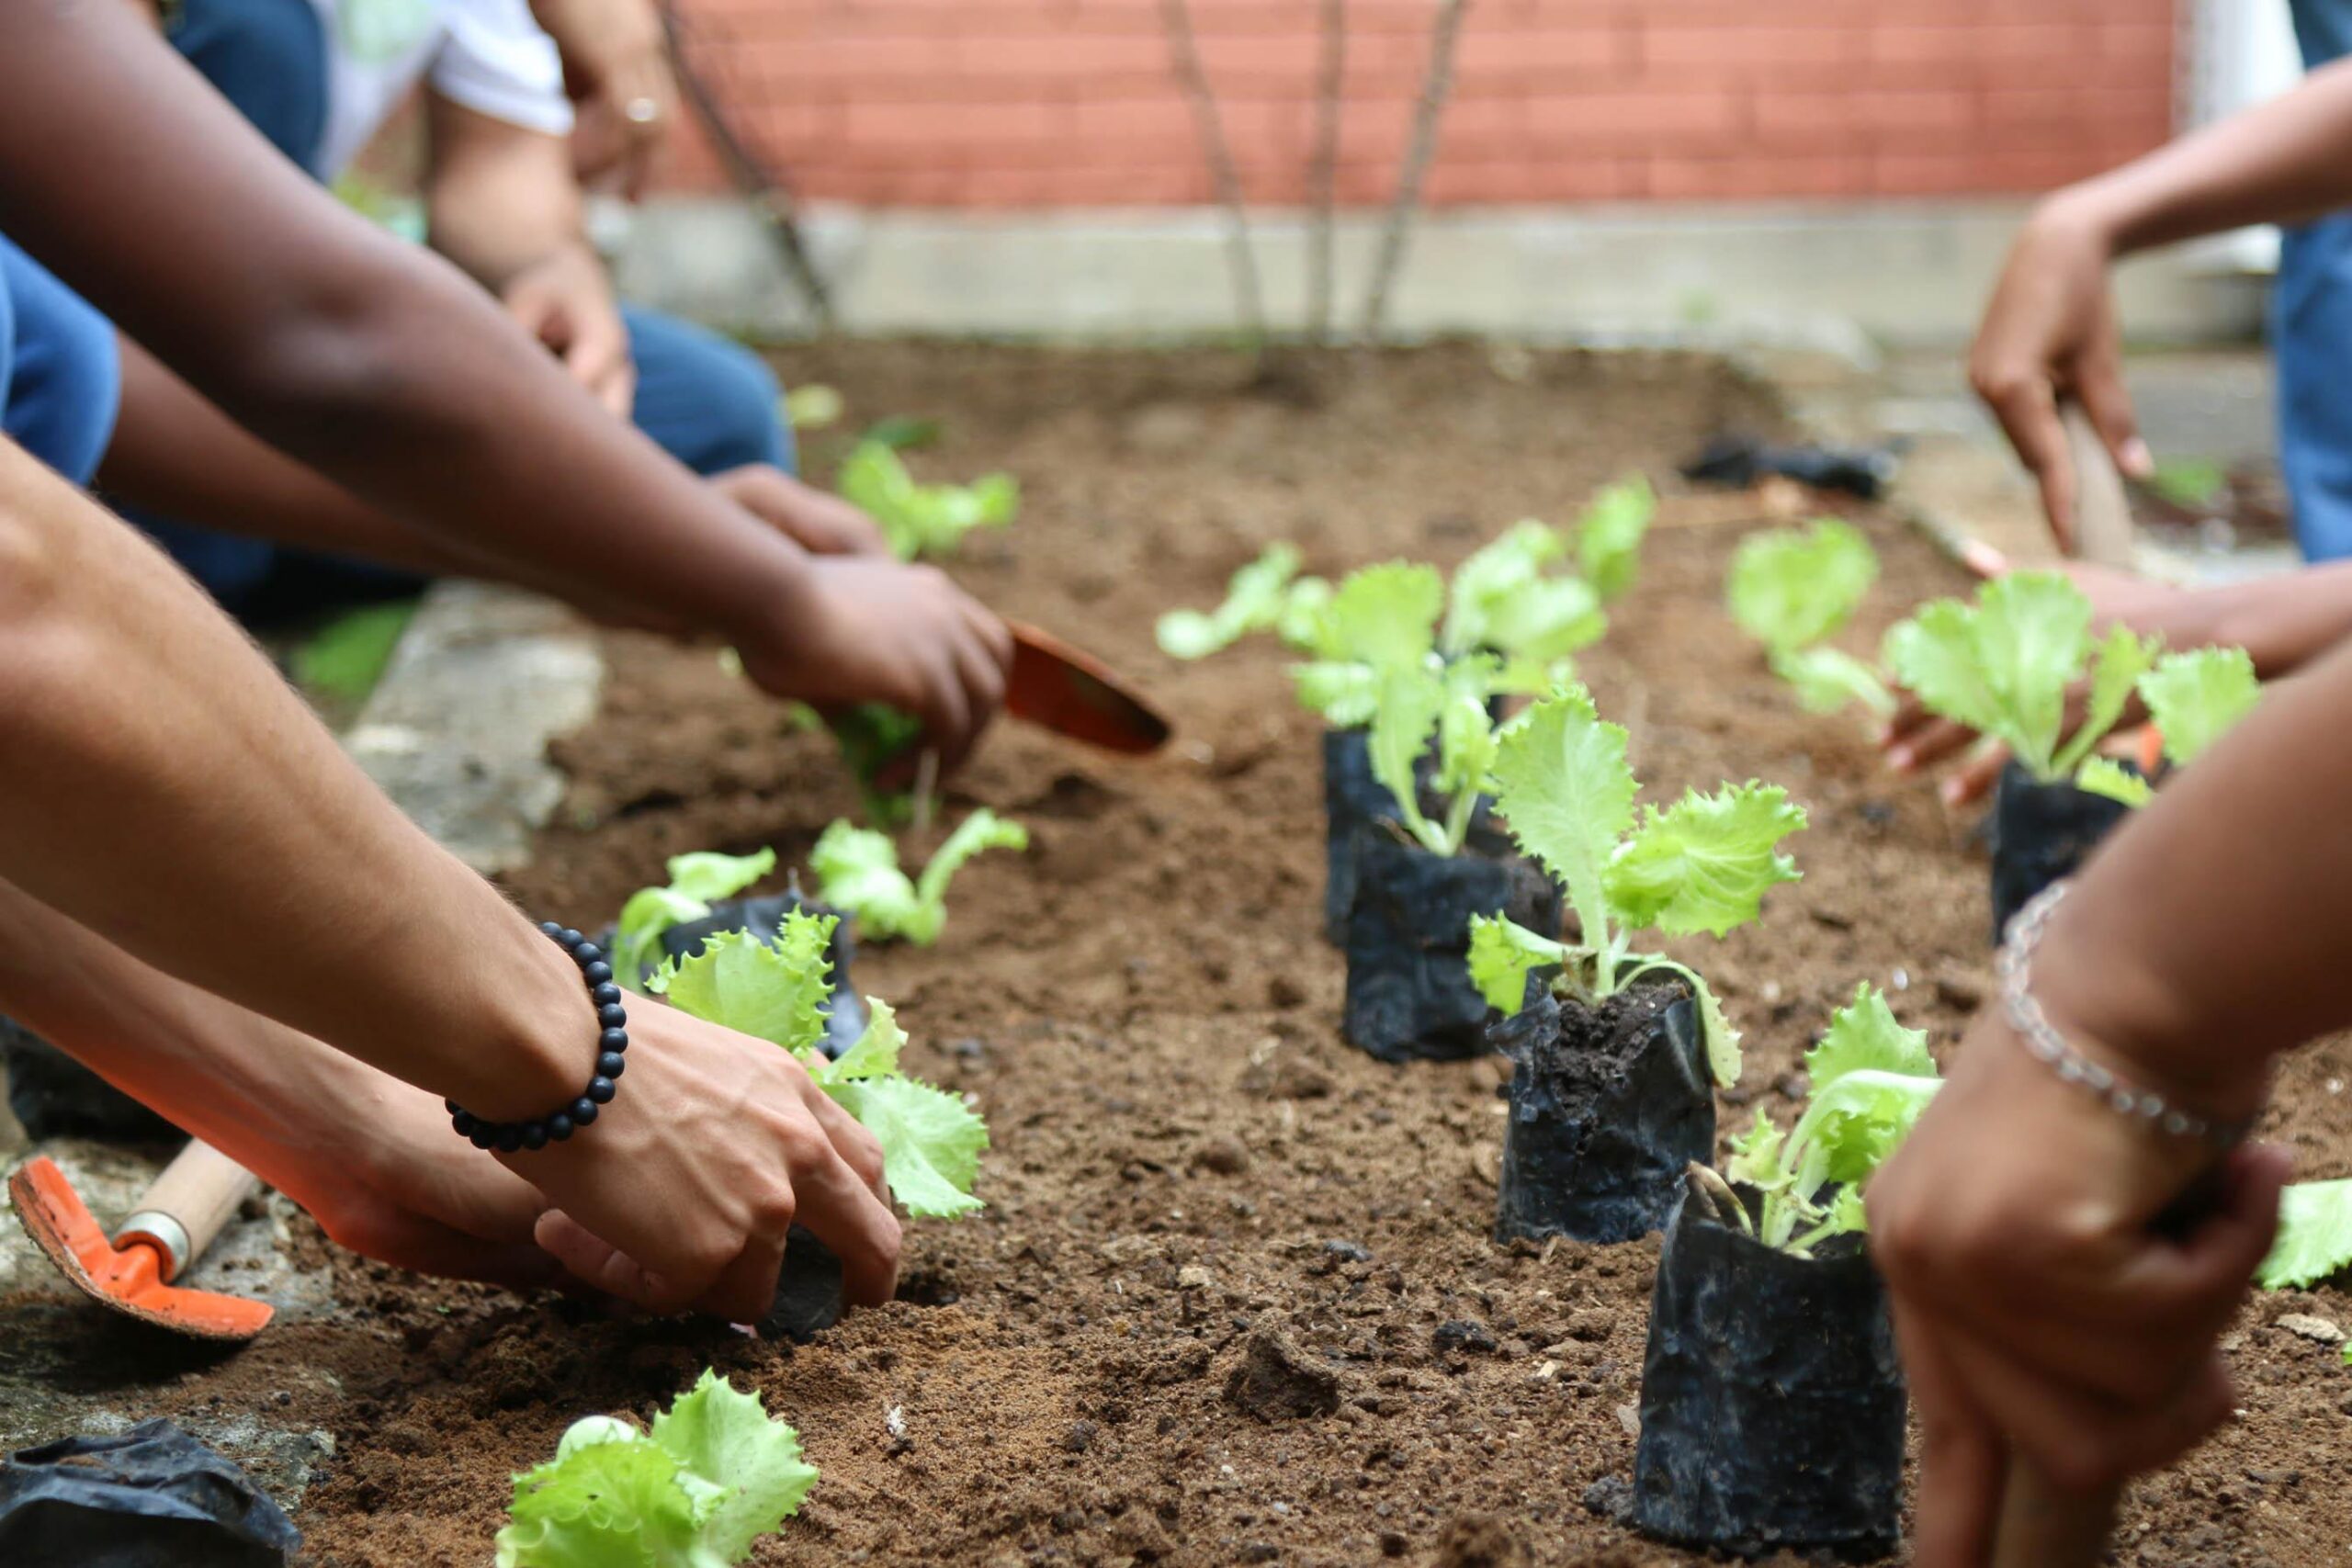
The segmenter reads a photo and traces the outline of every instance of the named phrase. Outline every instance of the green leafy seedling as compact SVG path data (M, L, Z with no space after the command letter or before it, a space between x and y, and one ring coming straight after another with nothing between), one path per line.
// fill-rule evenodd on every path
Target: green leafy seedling
M1520 846L1561 883L1582 935L1573 946L1498 917L1475 916L1470 923L1470 976L1488 1002L1510 1016L1522 1008L1529 976L1539 969L1558 966L1560 990L1594 1008L1645 974L1664 970L1683 977L1696 996L1711 1067L1719 1083L1736 1082L1739 1070L1738 1038L1702 976L1660 953L1632 952L1633 936L1646 928L1675 936L1703 932L1718 937L1758 918L1765 892L1801 875L1779 844L1805 825L1805 814L1781 788L1752 782L1702 795L1694 790L1663 811L1651 806L1636 819L1635 787L1623 728L1600 720L1589 695L1578 686L1538 701L1498 733L1491 771L1497 807Z
M2205 648L2165 655L2140 679L2139 693L2157 728L2165 758L2176 767L2183 767L2208 750L2256 707L2262 694L2252 659L2243 649ZM2137 808L2154 798L2149 781L2109 758L2094 756L2083 761L2074 780L2077 787Z
M1894 1151L1941 1085L1923 1032L1905 1028L1895 1020L1883 995L1865 982L1805 1057L1811 1088L1808 1102L1792 1132L1782 1135L1760 1107L1750 1131L1733 1139L1725 1175L1759 1191L1763 1201L1752 1233L1767 1245L1804 1258L1830 1237L1864 1229L1861 1186ZM1742 1224L1747 1211L1734 1207Z
M1841 519L1824 517L1804 527L1753 533L1741 542L1726 578L1726 604L1735 621L1764 648L1770 668L1792 687L1808 711L1835 712L1851 704L1883 718L1895 712L1895 700L1878 671L1826 642L1848 625L1879 572L1877 556L1861 532Z
M967 534L980 527L1007 527L1018 513L1020 495L1017 483L1007 473L989 474L967 485L923 485L913 479L894 446L869 439L860 444L842 463L836 483L842 497L874 518L896 555L906 560L941 557L953 553Z
M774 870L776 857L773 849L763 849L748 857L700 851L673 857L667 862L668 886L642 887L625 903L616 926L612 964L616 980L632 989L644 990L638 976L652 968L662 955L661 940L673 928L708 918L715 903L747 889Z
M872 940L903 939L918 946L931 946L939 939L947 919L946 895L955 874L975 856L989 849L1026 851L1029 841L1025 828L981 807L964 819L915 879L900 868L896 846L886 834L838 821L829 826L810 852L810 869L819 879L818 901L856 916L860 933Z
M2036 783L2071 782L2095 747L2121 720L2135 685L2154 663L2162 644L2119 625L2095 642L2091 603L2071 581L2057 574L2020 572L1987 582L1973 604L1949 598L1932 602L1890 630L1884 645L1886 665L1928 710L2002 742ZM2088 673L2086 712L2070 737L2067 732L2069 689Z
M725 1568L747 1559L756 1540L797 1513L820 1475L805 1460L795 1428L768 1416L756 1394L739 1392L712 1371L708 1371L645 1431L616 1416L585 1416L565 1431L553 1461L514 1477L509 1523L495 1537L496 1568Z

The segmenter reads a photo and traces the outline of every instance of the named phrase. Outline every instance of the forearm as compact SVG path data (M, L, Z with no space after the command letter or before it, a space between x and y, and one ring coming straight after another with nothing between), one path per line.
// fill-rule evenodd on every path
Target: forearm
M341 210L283 162L113 0L0 0L11 47L0 52L0 141L65 149L59 156L0 161L0 227L43 258L239 423L399 518L508 558L537 560L574 596L643 604L659 623L749 641L791 621L809 589L806 556L714 494L605 412L461 275Z
M2352 648L2333 652L2301 677L2280 685L2216 748L2168 783L2098 854L2053 922L2036 976L2037 988L2055 1017L2156 1073L2168 1084L2231 1111L2247 1107L2269 1057L2352 1022L2352 967L2342 961L2346 932L2352 930L2352 834L2342 815L2352 780Z
M2352 62L2314 70L2296 91L2188 136L2122 167L2069 188L2052 199L2084 216L2103 232L2115 254L2121 254L2250 224L2299 222L2352 203Z
M19 763L0 772L0 877L155 967L336 1046L391 1074L500 1118L541 1113L583 1082L594 1019L572 965L486 884L433 843L375 790L251 647L147 544L14 446L0 443L0 752Z
M430 162L424 183L429 240L432 247L495 294L527 269L563 259L603 272L585 232L583 202L562 140L494 119L437 97L428 100Z
M2178 612L2166 614L2154 629L2164 633L2171 648L2234 647L2245 649L2265 681L2287 675L2323 657L2352 636L2352 562L2331 562L2276 576L2192 591L2184 596Z

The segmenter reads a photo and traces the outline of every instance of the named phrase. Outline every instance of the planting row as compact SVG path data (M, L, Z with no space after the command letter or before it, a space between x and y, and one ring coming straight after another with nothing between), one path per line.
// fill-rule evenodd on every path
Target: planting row
M1770 891L1802 875L1789 847L1807 815L1782 787L1751 779L1643 807L1627 738L1576 681L1574 656L1606 634L1611 604L1634 588L1654 499L1638 480L1608 490L1572 529L1518 524L1445 576L1428 565L1385 561L1332 581L1301 575L1299 552L1280 545L1238 571L1216 609L1170 613L1158 629L1170 654L1203 659L1250 635L1274 634L1297 651L1296 694L1325 720L1326 931L1347 955L1343 1036L1389 1063L1499 1053L1513 1064L1493 1235L1618 1243L1664 1230L1645 1361L1630 1522L1664 1540L1758 1554L1791 1545L1871 1555L1897 1542L1905 1401L1883 1292L1868 1255L1862 1190L1938 1089L1928 1043L1863 983L1809 1051L1807 1102L1786 1130L1760 1111L1717 1161L1716 1095L1741 1074L1740 1035L1696 962L1645 941L1721 937L1762 917ZM1874 661L1835 646L1877 577L1870 546L1849 524L1826 520L1747 539L1726 581L1726 606L1804 708L1856 708L1882 724L1906 703L1972 728L2011 754L1995 811L1994 930L2259 699L2250 662L2234 649L2165 650L2120 628L2095 635L2091 606L2064 578L2021 573L1919 608L1887 635ZM970 1105L897 1070L903 1036L888 1004L848 987L857 941L940 941L955 872L983 849L1024 847L1021 828L977 810L913 875L884 830L835 823L784 893L746 896L776 868L775 855L684 854L620 911L609 943L622 976L686 1010L786 1047L882 1143L890 1188L910 1216L947 1220L973 1211L987 1130ZM755 1404L707 1379L648 1434L598 1417L573 1428L553 1465L523 1476L499 1561L514 1568L628 1561L736 1562L795 1506L815 1474ZM2352 1182L2295 1188L2266 1284L2304 1283L2352 1263ZM841 1270L816 1238L797 1233L766 1330L805 1337L839 1315ZM849 761L870 782L892 755L893 715L842 725ZM2155 721L2140 739L2116 737L2140 709ZM885 824L905 803L874 801Z

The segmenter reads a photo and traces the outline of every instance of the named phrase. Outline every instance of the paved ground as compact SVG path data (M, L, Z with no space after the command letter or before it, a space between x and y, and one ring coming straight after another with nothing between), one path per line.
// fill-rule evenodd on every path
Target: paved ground
M1783 384L1815 427L1839 440L1870 441L1900 436L1910 443L1898 485L1903 501L2023 560L2049 558L2052 552L2030 483L1991 419L1967 388L1959 355L1945 352L1911 352L1865 368L1825 356L1777 355L1763 361L1763 369ZM2259 347L2140 354L2131 358L2126 372L2144 434L2160 459L2201 459L2233 467L2242 462L2273 460L2274 414L2268 355ZM2226 551L2180 550L2148 543L2151 567L2185 577L2209 581L2291 568L2293 552L2275 544L2248 546Z

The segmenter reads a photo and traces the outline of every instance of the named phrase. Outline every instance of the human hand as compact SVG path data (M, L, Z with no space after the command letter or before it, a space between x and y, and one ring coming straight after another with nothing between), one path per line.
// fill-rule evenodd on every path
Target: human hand
M559 45L577 112L574 151L575 170L582 181L614 178L622 193L633 201L642 194L674 115L677 93L661 17L649 0L532 0L536 17Z
M1885 1276L1923 1438L1914 1556L1917 1568L1983 1568L2011 1450L2029 1458L2064 1491L2088 1494L2178 1457L2230 1414L2233 1384L2215 1345L2270 1245L2289 1161L2281 1149L2244 1146L2221 1162L2218 1205L2179 1240L2157 1228L2210 1157L2203 1145L2151 1133L2031 1058L1997 1012L1988 1010L1972 1030L1943 1089L1867 1192L1872 1251ZM2230 1104L2193 1101L2214 1113L2237 1115L2259 1101L2259 1080L2248 1079ZM2163 1089L2122 1057L2101 1055L2118 1070Z
M1004 625L934 568L859 556L811 558L809 596L735 641L746 673L772 695L808 703L823 711L864 702L880 702L915 716L924 723L924 746L937 752L944 769L951 770L966 757L1002 702L1012 655L1012 637Z
M842 499L810 487L769 464L752 464L711 476L708 483L736 503L814 555L890 558L892 553L879 528L867 514Z
M632 411L636 375L628 336L601 264L582 246L568 245L510 279L502 294L508 311L532 336L559 356L571 375L616 417L627 420Z
M791 1224L801 1224L842 1259L846 1299L868 1306L889 1300L895 1288L901 1232L890 1206L879 1144L783 1050L640 997L628 1004L631 1045L620 1092L592 1124L563 1143L498 1156L508 1168L537 1185L552 1207L537 1223L537 1240L582 1282L653 1312L705 1309L736 1322L756 1322L771 1307Z
M1972 345L1968 367L1972 384L1999 421L2018 455L2038 481L2046 515L2062 549L2073 553L2076 480L2058 409L2063 399L2079 400L2124 475L2144 479L2154 468L2121 378L2120 333L2106 274L2114 250L2103 226L2086 200L2063 192L2039 208L2014 243Z

